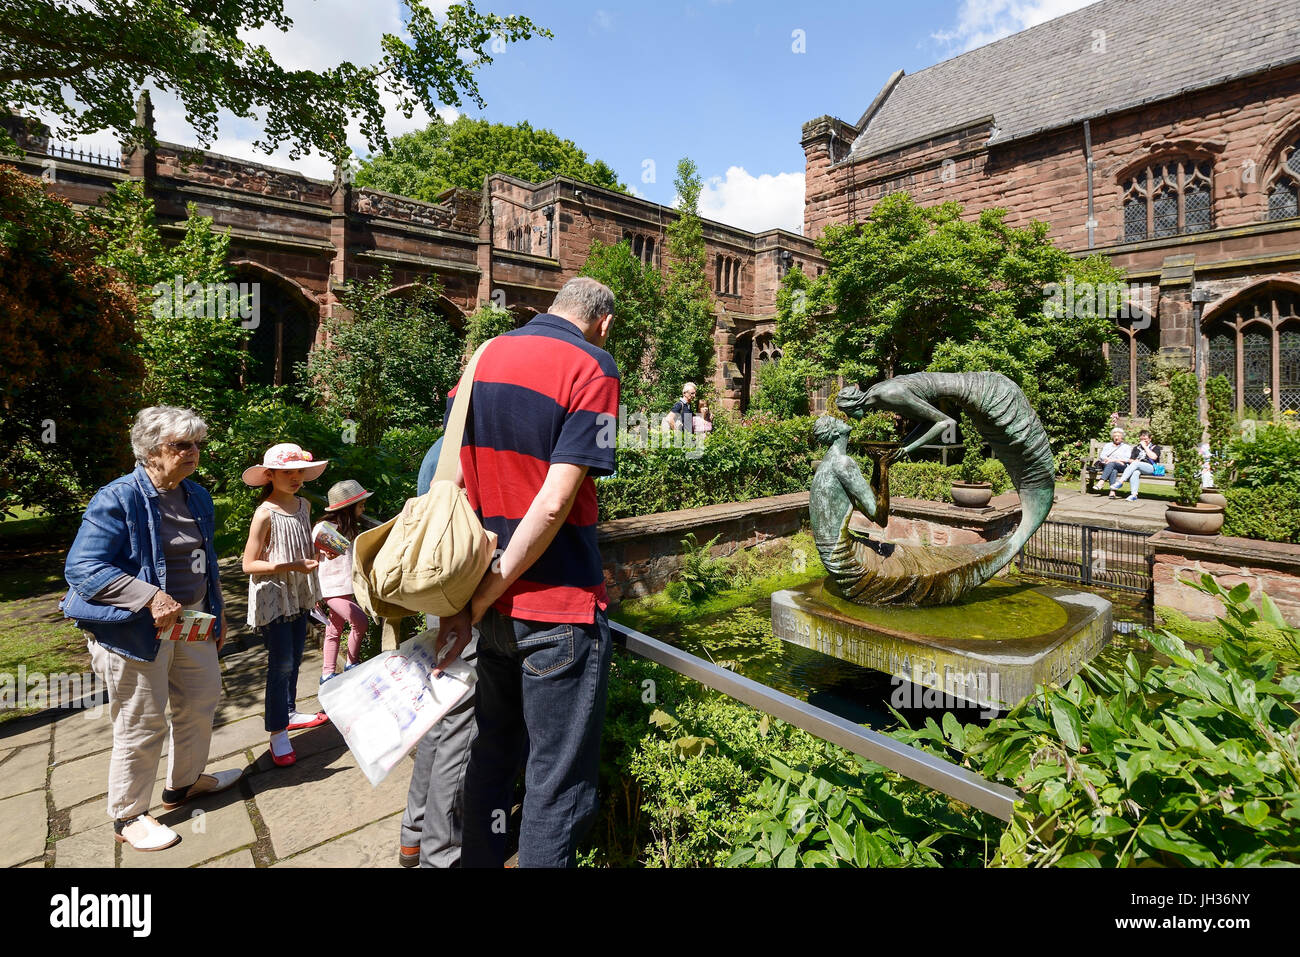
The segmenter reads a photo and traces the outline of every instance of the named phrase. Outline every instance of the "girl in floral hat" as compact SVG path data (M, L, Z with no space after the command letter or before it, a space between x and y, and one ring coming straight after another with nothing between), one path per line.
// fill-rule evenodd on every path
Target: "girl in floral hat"
M321 684L335 675L341 635L345 624L350 625L345 671L358 664L360 645L368 629L368 618L353 598L351 547L346 547L333 557L323 557L317 573L322 595L328 610L328 621L324 640ZM355 480L347 479L330 487L326 509L329 517L316 525L313 531L314 541L321 542L323 532L337 532L349 545L361 530L359 520L364 511L364 501L372 495Z
M304 714L296 711L296 692L299 669L304 650L309 612L321 596L315 570L319 563L311 532L309 503L296 495L304 483L320 477L329 460L315 461L309 452L290 442L273 446L266 452L262 464L245 469L242 480L248 485L263 488L261 505L255 511L243 557L243 571L249 575L248 624L261 632L268 652L264 729L270 734L270 747L273 763L284 768L297 760L287 733L292 730L317 726L328 720L324 713Z

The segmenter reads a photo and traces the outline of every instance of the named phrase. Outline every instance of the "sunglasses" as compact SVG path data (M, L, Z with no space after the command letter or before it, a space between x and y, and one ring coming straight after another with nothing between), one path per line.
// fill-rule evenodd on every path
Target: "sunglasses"
M177 441L162 443L168 448L177 453L183 453L189 451L191 447L202 453L207 444L207 440L200 440L198 441Z

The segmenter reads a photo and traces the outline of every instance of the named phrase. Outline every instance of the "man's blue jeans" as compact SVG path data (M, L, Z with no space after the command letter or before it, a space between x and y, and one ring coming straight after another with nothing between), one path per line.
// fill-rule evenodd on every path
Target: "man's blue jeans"
M513 619L490 609L479 624L478 682L475 689L477 730L466 775L462 867L502 867L506 857L506 830L512 804L514 782L522 765L526 773L518 858L520 867L574 867L577 844L595 820L600 743L612 649L606 615L598 609L593 624L560 624Z

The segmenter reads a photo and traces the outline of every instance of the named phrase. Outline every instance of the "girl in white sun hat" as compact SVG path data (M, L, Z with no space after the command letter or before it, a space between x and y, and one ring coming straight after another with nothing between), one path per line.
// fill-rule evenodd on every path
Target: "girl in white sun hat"
M369 624L366 614L354 600L352 578L352 557L350 548L339 542L340 551L331 557L322 557L317 573L323 599L328 609L328 623L325 632L321 684L335 676L341 636L345 624L350 626L345 671L359 663L359 649ZM361 530L359 520L365 509L364 501L374 493L365 490L359 482L348 478L333 485L328 492L327 518L313 528L313 540L322 541L322 532L338 533L349 545Z
M245 469L242 480L248 485L263 488L262 501L254 514L243 558L243 571L250 575L247 622L262 633L268 655L264 726L269 735L273 763L284 768L297 760L287 732L323 724L328 719L323 713L303 714L295 710L298 673L304 651L309 612L321 597L315 570L319 562L311 531L309 502L295 495L304 483L320 477L329 460L314 460L311 453L292 443L282 443L268 449L261 464Z

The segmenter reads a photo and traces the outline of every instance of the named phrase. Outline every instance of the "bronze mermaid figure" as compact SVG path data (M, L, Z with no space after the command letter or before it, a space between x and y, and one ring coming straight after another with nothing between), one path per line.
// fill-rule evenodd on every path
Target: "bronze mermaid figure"
M883 409L921 424L909 442L886 459L877 460L870 483L847 451L849 426L841 420L825 415L814 425L817 439L829 447L811 482L811 522L818 551L828 571L827 589L845 599L860 604L934 605L952 603L1005 567L1045 520L1053 503L1055 465L1047 435L1020 388L1000 373L976 373L918 373L882 381L864 392L853 386L841 390L836 404L849 416L860 418L866 409ZM1005 467L1021 498L1022 517L1017 529L995 542L949 546L895 544L860 535L850 529L850 519L855 508L881 528L888 522L888 464L918 449L956 423L935 404L947 400L960 407Z

